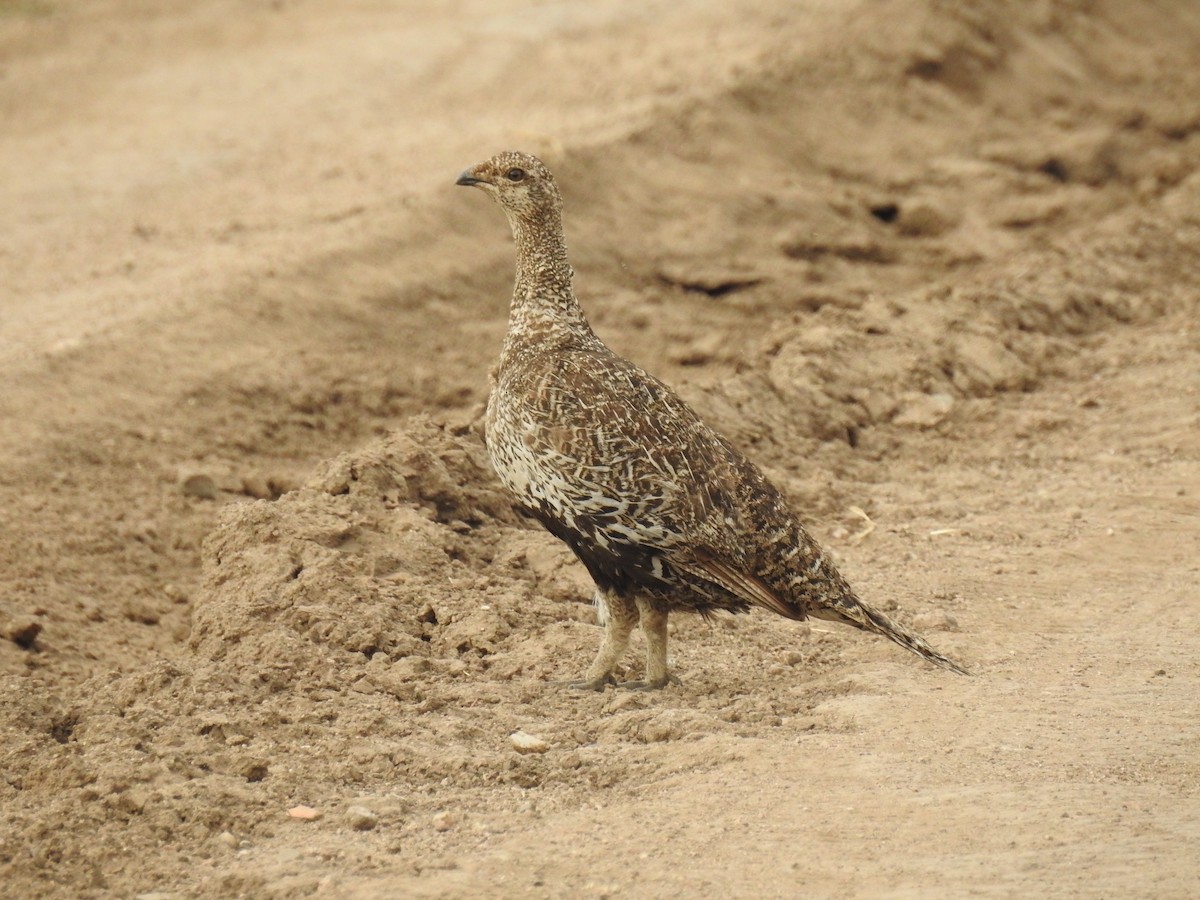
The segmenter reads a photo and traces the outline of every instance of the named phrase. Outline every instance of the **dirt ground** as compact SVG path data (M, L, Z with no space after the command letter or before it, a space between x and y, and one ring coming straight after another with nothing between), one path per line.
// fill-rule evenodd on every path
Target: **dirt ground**
M469 0L440 4L121 0L82 4L0 1L0 881L7 897L916 897L1193 897L1197 890L1200 825L1200 6L1178 2L861 0L557 3ZM860 591L976 673L958 678L870 635L768 616L672 620L672 665L683 682L662 692L579 694L556 685L585 669L599 641L586 575L558 543L514 514L487 466L478 429L488 372L503 335L514 251L500 211L452 183L461 169L510 146L543 155L563 187L576 286L600 336L677 388L777 480Z

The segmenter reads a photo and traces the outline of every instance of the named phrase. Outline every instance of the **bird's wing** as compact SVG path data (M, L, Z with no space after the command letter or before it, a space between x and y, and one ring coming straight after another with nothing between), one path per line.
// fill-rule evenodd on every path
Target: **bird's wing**
M747 511L741 498L749 464L711 430L669 387L623 359L604 353L582 353L563 358L555 369L543 372L530 409L529 442L547 481L554 479L568 501L560 511L545 510L540 517L558 516L563 520L550 529L570 541L573 533L584 541L579 550L612 559L617 564L656 579L663 563L717 586L747 602L794 619L803 617L803 611L781 598L761 579L738 562L736 530L747 527ZM551 424L533 425L537 419Z
M695 576L711 581L750 604L764 608L791 619L805 618L803 610L782 600L758 577L739 570L702 550L697 550L689 554L695 561L691 564L675 559L671 559L671 564Z

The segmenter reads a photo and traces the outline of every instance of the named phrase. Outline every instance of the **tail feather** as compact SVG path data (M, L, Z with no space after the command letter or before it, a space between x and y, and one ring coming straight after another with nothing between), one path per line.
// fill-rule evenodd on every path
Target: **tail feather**
M844 623L885 637L937 666L962 675L971 675L968 670L935 650L922 638L902 626L883 613L870 607L853 596L849 596L823 607L810 609L808 614L812 617Z

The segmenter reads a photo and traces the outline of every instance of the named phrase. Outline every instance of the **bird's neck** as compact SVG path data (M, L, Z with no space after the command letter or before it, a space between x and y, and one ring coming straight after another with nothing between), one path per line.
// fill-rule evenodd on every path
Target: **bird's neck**
M569 263L560 220L555 216L529 221L514 219L512 225L517 253L517 267L509 320L509 339L548 340L573 336L591 337L592 333L572 288L573 271Z

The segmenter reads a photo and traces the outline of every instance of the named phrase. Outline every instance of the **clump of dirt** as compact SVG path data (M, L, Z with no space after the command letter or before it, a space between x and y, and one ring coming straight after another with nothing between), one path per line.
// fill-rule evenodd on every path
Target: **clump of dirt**
M494 563L494 532L498 525L514 521L509 503L492 478L478 438L468 439L424 420L356 452L343 454L322 465L304 486L274 502L262 501L232 507L206 543L203 597L195 606L190 647L198 656L238 667L264 667L255 677L271 682L271 670L281 671L285 686L300 667L326 668L325 652L348 653L389 661L441 652L489 654L496 635L509 629L486 601L493 578L478 575ZM509 589L511 580L500 570L495 590ZM441 598L448 581L460 591L456 598ZM472 632L471 623L480 624L490 637Z

